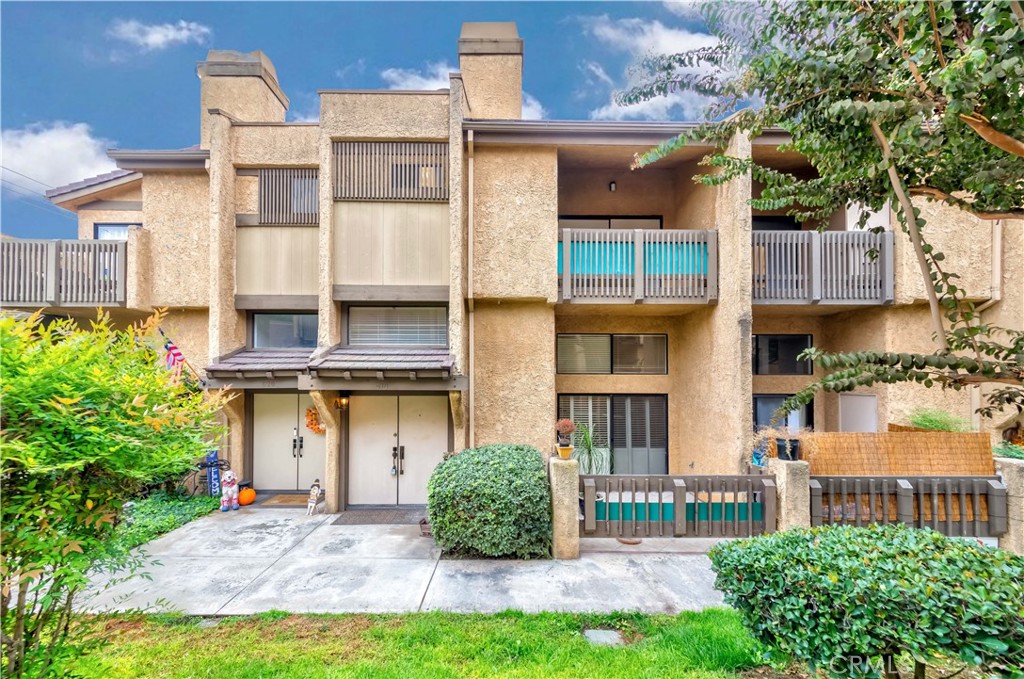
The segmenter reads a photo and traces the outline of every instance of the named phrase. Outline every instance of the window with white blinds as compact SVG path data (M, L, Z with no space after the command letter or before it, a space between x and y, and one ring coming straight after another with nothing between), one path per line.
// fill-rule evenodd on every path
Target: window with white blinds
M611 400L610 396L572 395L560 395L558 399L559 419L567 418L578 424L585 424L591 431L595 447L602 447L607 448L610 437L609 427Z
M348 344L353 345L390 346L447 346L447 307L349 307L348 312Z
M632 374L637 375L668 374L668 339L666 335L648 334L558 334L556 349L557 373L562 374Z
M586 424L593 433L596 447L606 447L610 444L612 451L612 474L668 474L668 442L667 397L663 395L631 395L558 395L558 417L571 419L578 424Z

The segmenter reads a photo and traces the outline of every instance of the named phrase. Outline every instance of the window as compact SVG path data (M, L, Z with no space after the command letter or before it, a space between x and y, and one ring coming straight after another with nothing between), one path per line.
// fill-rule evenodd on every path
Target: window
M752 231L802 231L802 226L794 217L786 216L764 216L752 215Z
M753 370L755 375L812 375L812 365L810 361L798 360L797 356L803 351L811 347L812 341L812 336L808 334L780 335L753 335Z
M564 374L667 374L667 336L652 334L558 334L556 348L557 373Z
M447 346L447 307L349 307L348 312L348 345L405 346Z
M259 168L258 176L259 223L267 225L314 225L319 223L319 187L318 170L314 168Z
M559 418L567 417L579 424L586 424L592 431L596 447L606 447L610 444L612 451L612 472L618 474L668 474L668 442L667 397L663 395L558 395Z
M317 347L318 318L317 314L279 313L258 313L253 315L253 347L258 349L273 348L313 348Z
M813 429L813 402L798 410L792 411L773 422L776 411L791 394L761 394L753 396L754 424L755 431L765 427L775 426L788 428L791 433L796 433L802 429Z
M111 240L126 241L128 238L128 233L131 228L140 228L141 224L115 223L98 223L94 225L94 237L99 240Z

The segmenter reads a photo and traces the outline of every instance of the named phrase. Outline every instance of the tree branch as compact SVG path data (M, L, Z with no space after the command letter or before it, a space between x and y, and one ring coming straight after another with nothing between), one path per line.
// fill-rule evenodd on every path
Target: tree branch
M933 29L933 35L936 47L937 54L942 68L947 67L947 62L944 56L942 48L941 39L938 26L934 0L928 0L929 11Z
M904 188L903 183L892 160L891 149L887 138L876 121L872 120L870 124L873 134L881 149L883 157L886 162L890 182L902 209L909 234L924 280L935 333L935 340L943 352L948 352L949 348L946 338L937 296L934 286L931 281L930 270L927 264L917 220L911 200Z
M1020 4L1019 0L1010 0L1010 6L1020 26L1021 30L1024 30L1024 9Z
M982 138L994 146L1012 155L1024 157L1024 142L997 130L986 120L976 114L972 115L960 114L959 118Z
M908 188L911 196L926 196L947 203L984 220L1005 219L1024 219L1024 211L1016 210L976 210L969 201L958 198L939 189L927 186L917 186Z

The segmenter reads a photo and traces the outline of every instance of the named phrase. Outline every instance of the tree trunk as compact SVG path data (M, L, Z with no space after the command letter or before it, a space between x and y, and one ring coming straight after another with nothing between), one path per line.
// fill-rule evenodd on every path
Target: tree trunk
M941 350L945 352L949 351L942 319L942 314L923 248L923 243L911 200L893 163L889 143L877 122L871 121L872 131L882 151L883 157L887 163L890 181L905 218L909 234L925 284L934 330L936 335L935 339Z

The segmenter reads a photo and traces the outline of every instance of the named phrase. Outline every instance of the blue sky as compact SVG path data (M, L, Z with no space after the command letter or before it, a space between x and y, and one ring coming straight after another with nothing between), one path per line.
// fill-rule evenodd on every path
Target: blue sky
M515 21L524 40L524 115L549 119L693 119L703 102L693 95L680 95L628 109L613 104L612 92L629 84L629 65L648 52L676 52L713 43L686 2L579 3L325 3L49 3L3 2L0 6L0 125L3 131L3 183L0 224L3 233L19 237L75 238L75 218L38 197L42 190L113 169L106 148L179 148L199 142L199 85L194 66L210 49L263 50L275 64L280 84L291 100L289 120L316 120L319 89L430 89L446 86L448 70L457 70L457 41L462 21Z

